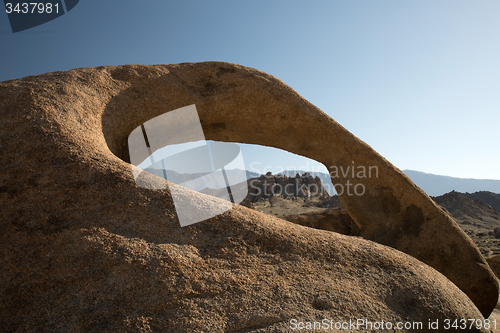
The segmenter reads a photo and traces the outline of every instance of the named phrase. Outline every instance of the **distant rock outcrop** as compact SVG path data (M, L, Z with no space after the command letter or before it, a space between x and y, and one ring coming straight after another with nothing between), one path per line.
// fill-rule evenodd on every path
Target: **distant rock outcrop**
M260 177L254 178L248 180L248 194L245 200L250 203L268 199L272 197L280 197L284 199L298 199L307 200L313 197L321 198L327 201L330 197L325 189L319 177L312 177L308 172L302 175L296 174L295 177L289 177L282 175L273 175L270 171L265 175L261 175Z
M312 177L316 178L320 178L324 188L328 193L331 196L335 195L336 191L333 185L329 174L324 172L316 171L307 171ZM289 177L295 177L297 173L298 174L301 175L305 173L305 171L301 170L286 170L278 174L283 175Z
M0 83L0 146L0 220L3 228L0 234L0 326L4 332L289 332L291 320L306 321L328 317L339 323L361 318L374 322L426 322L486 317L497 302L498 282L477 249L451 218L389 162L275 77L256 70L226 63L213 62L175 65L99 67L44 74ZM137 186L129 162L127 139L132 130L160 114L195 103L207 139L271 145L318 160L326 165L351 166L354 158L359 165L378 166L377 178L357 179L348 174L337 180L367 187L363 197L339 197L363 236L399 249L408 254L368 240L306 228L239 206L208 220L181 228L171 195L173 189L196 210L202 205L223 205L221 200L169 183L166 190L150 190ZM145 172L143 182L156 188L165 182ZM356 331L370 331L363 326Z

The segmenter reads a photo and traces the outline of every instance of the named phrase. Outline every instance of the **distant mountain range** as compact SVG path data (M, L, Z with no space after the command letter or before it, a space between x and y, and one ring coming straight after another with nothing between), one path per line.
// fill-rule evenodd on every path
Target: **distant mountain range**
M416 184L426 192L429 196L438 196L453 191L465 193L471 193L481 191L487 191L495 193L500 193L500 180L476 179L457 178L432 174L410 170L403 170L404 173Z
M485 191L496 193L500 193L500 180L474 179L459 178L432 174L411 170L403 170L404 173L430 196L439 196L454 191L465 193L471 193ZM207 188L212 189L219 189L226 186L220 179L209 174L182 174L174 171L166 170L167 180L177 184L181 184L189 181L192 186L194 183L194 190L200 191ZM245 179L255 178L261 175L257 173L238 169L226 170L226 172L230 185L238 184ZM327 192L332 196L336 193L328 173L320 172L315 172L309 171L311 176L320 178ZM302 170L288 170L278 173L289 177L295 177L296 174L302 175L307 172ZM155 169L146 169L146 171L158 176L164 177L163 170ZM472 199L479 199L488 203L493 206L495 206L482 198L471 198Z
M175 171L150 168L144 170L154 175L165 178L165 174L167 180L176 184L181 184L189 182L189 186L188 187L196 191L201 191L208 188L211 189L219 189L227 187L224 180L218 175L207 173L197 173L193 174L185 173L179 173ZM248 171L237 169L230 170L225 170L230 186L244 181L247 179L258 177L260 174Z

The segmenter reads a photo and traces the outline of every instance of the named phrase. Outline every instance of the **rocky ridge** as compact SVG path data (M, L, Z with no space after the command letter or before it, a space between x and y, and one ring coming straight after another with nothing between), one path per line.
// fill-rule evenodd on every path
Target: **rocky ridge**
M438 197L434 197L433 200L448 210L452 214L454 218L464 230L470 230L474 231L483 230L492 230L496 227L500 226L500 213L490 205L481 200L470 199L470 195L453 191Z

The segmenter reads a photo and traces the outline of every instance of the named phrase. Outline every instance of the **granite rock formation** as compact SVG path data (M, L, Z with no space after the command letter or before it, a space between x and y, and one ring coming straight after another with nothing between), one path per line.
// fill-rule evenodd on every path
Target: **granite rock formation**
M301 175L297 173L295 177L287 177L283 175L273 175L270 171L265 175L261 175L260 177L254 178L248 180L248 194L245 200L251 203L261 200L267 200L272 197L279 197L285 199L294 199L299 198L305 200L311 199L313 197L323 198L326 200L330 197L328 193L325 189L319 177L313 177L308 173Z
M260 71L232 64L212 62L174 65L99 67L44 74L0 83L0 115L3 123L0 132L0 220L3 228L0 234L0 325L5 332L49 331L54 332L195 332L268 332L289 330L290 319L334 318L339 321L360 318L389 321L426 321L432 319L480 318L490 312L497 300L497 282L482 256L449 216L437 206L403 174L370 148L279 80ZM127 135L140 124L160 114L191 104L196 104L207 139L268 145L311 157L330 166L351 166L354 159L357 165L378 166L377 178L359 179L343 172L333 183L363 183L367 192L362 196L341 196L341 201L366 238L402 250L410 255L370 241L303 227L238 206L214 218L181 229L169 190L149 190L136 186L128 156ZM168 184L194 204L219 205L221 200ZM143 182L154 184L164 181L147 173Z

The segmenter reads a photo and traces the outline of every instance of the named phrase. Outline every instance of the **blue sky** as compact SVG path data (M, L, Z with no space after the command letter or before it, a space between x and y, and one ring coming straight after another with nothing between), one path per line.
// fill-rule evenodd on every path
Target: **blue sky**
M74 9L57 19L26 31L12 34L6 13L0 13L0 81L48 72L89 66L132 64L161 64L215 60L235 63L256 68L278 77L353 133L370 145L400 169L410 169L456 177L500 179L500 54L500 0L391 1L380 0L332 1L134 1L122 0L94 1L82 0ZM262 166L293 166L299 168L306 162L288 154L246 147L243 151L246 163L258 162Z

